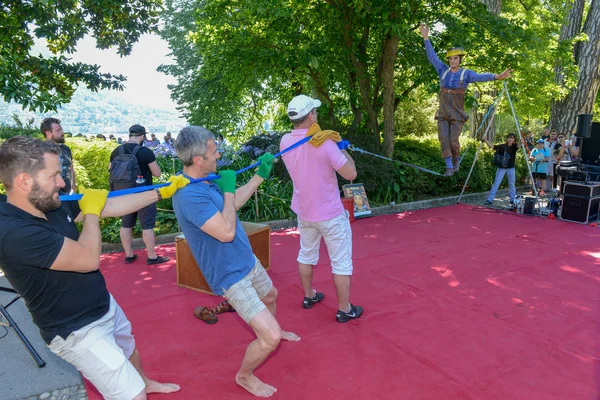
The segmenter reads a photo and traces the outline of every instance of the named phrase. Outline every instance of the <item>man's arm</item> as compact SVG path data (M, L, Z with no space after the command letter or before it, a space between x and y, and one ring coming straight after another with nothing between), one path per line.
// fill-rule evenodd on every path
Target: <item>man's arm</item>
M82 231L77 242L65 237L63 245L59 253L51 267L52 270L77 272L84 273L94 271L99 268L102 243L98 215L86 214L83 218L84 223Z
M99 223L99 217L107 201L108 191L97 189L86 189L82 192L83 196L79 203L84 222L82 231L77 241L65 237L60 251L49 269L63 271L81 272L83 273L93 271L99 268L101 248L101 233Z
M340 167L337 171L343 178L347 180L352 181L356 179L357 175L355 164L352 158L347 152L346 150L341 150L342 154L346 157L346 161L341 168Z
M160 177L161 175L161 171L160 167L156 161L154 161L150 163L149 162L148 166L151 173L154 177Z
M76 176L74 166L74 161L72 160L71 162L70 169L72 181L71 184L71 189L74 191L72 192L76 192L77 185L76 184Z
M253 194L260 185L264 180L263 178L256 174L246 183L246 184L236 189L235 194L235 209L236 211L243 207Z
M235 193L224 193L224 207L222 212L218 212L199 228L207 234L222 242L231 242L235 238L237 219L237 215L235 207Z
M156 190L149 190L144 192L108 198L104 209L101 214L101 218L112 217L120 217L137 211L145 207L158 201L159 199Z

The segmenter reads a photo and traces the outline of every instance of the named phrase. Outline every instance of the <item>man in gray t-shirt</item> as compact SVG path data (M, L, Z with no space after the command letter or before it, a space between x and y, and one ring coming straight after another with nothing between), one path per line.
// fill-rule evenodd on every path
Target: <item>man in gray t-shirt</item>
M66 185L60 189L60 194L70 194L75 192L76 186L75 174L72 153L70 148L65 143L64 132L59 120L55 118L45 118L41 124L40 129L46 140L54 142L60 147L61 153L59 157L62 171L61 175Z

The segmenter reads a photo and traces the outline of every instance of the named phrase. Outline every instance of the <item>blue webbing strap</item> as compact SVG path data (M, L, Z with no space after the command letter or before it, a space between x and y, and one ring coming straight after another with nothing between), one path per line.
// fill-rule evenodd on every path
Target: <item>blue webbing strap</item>
M130 188L109 192L108 197L114 197L143 192L170 185L172 183L168 182L167 183L155 184L155 185ZM306 137L274 155L275 159L284 154L309 141L313 135ZM59 197L61 201L74 201L79 200L84 196L80 194L75 194L71 195L62 195ZM191 180L189 184L205 181L209 181L219 179L220 175L212 175L208 177ZM255 168L261 164L261 160L251 165L236 171L236 175L244 172L250 169Z

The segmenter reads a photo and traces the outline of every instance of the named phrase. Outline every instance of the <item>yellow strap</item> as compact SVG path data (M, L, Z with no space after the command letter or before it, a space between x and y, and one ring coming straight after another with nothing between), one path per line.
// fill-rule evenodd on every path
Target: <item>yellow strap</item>
M307 132L306 136L313 136L309 141L313 146L318 147L322 145L326 140L330 139L337 143L342 140L340 135L338 132L331 130L321 130L320 126L316 123L311 126Z

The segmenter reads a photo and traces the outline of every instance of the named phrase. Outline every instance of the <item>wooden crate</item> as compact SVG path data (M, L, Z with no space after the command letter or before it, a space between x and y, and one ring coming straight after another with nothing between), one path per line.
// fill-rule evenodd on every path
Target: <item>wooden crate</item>
M183 235L176 236L176 250L177 282L178 286L185 287L209 294L213 294L204 277L195 259L187 241ZM249 222L242 222L243 227L249 239L250 244L254 253L266 270L270 270L270 228L268 225Z

